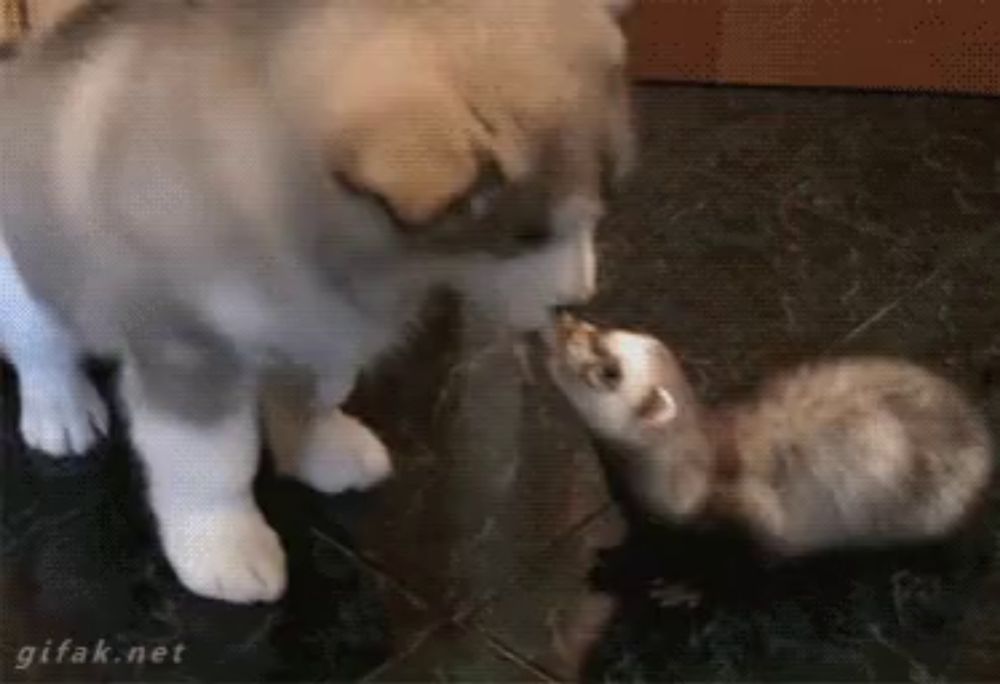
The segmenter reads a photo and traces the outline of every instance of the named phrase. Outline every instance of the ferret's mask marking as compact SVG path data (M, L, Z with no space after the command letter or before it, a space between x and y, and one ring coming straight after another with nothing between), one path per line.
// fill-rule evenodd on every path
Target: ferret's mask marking
M592 325L565 315L559 319L555 332L549 337L551 354L550 367L554 379L592 428L618 438L635 428L637 422L644 427L662 426L676 418L678 411L676 400L668 389L657 384L657 342L647 336L621 331L602 331Z

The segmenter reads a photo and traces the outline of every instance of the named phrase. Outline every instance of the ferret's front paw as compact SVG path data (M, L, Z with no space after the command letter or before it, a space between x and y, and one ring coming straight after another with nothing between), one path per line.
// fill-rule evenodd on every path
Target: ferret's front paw
M311 427L309 436L289 473L321 492L333 494L351 490L363 490L371 488L391 475L393 468L388 450L378 437L360 421L338 410L327 417L317 419Z
M209 598L236 603L268 602L277 600L285 591L287 579L285 555L278 537L255 507L248 505L231 510L191 511L160 518L160 534L165 553L182 584L196 594Z
M81 374L75 376L54 378L25 378L21 384L21 407L20 430L25 443L31 448L55 457L61 457L85 454L108 429L109 419L107 407L89 380Z

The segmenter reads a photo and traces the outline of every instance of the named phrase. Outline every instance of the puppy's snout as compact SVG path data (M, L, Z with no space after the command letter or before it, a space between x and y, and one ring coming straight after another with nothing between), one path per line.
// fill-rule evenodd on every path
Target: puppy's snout
M583 310L596 294L596 288L590 280L582 279L568 285L558 292L550 306L550 310L557 319L563 314Z
M554 247L561 255L559 262L561 282L558 300L555 304L562 307L578 307L587 303L595 296L597 289L597 259L592 230L581 230L574 234L566 237Z

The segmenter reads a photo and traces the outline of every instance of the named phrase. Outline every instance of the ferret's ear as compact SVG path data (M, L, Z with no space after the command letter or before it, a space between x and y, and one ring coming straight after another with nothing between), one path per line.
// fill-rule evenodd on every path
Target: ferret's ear
M677 404L672 394L666 388L658 387L653 389L639 407L637 412L639 418L643 424L653 426L663 425L675 419L678 413Z

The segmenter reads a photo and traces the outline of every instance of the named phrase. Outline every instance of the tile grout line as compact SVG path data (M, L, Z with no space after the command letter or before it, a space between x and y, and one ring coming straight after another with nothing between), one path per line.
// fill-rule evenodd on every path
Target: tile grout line
M359 679L360 683L371 681L390 667L402 662L416 652L435 634L450 624L466 632L478 634L487 639L492 647L499 647L504 656L537 675L543 675L544 681L559 681L521 656L471 621L472 616L497 596L502 591L512 586L518 581L538 570L540 558L545 554L571 538L606 513L614 504L606 500L599 507L552 540L529 559L524 570L508 581L477 596L471 597L471 601L449 612L447 607L426 599L422 593L399 580L385 569L380 563L357 551L315 527L310 528L316 536L346 555L351 560L388 583L392 588L418 604L420 608L428 613L428 621L401 651L394 653L382 663Z
M392 667L404 662L415 654L434 636L450 626L460 630L464 634L474 637L478 636L484 640L491 654L511 663L524 670L547 682L557 682L561 681L533 663L487 633L473 626L470 626L445 618L423 631L418 638L404 650L393 655L384 662L357 680L361 684L373 681Z
M475 625L466 627L472 632L479 635L487 641L489 645L496 653L547 682L562 682L561 678L555 676L531 658L520 653L494 634Z
M420 608L429 612L433 612L433 605L423 594L389 572L381 563L354 549L317 528L310 526L311 530L316 536L346 555L351 560L384 580L394 589L418 604Z
M518 582L538 571L543 557L570 539L606 514L614 504L610 501L605 501L598 509L583 518L564 532L553 539L528 558L522 570L509 579L494 587L476 596L469 597L468 601L461 603L452 611L450 618L457 623L464 624L470 621L474 621L474 615L480 611L503 591L515 586Z
M571 538L606 513L614 504L606 500L598 508L552 540L530 558L524 570L508 581L477 596L471 597L471 601L459 606L448 614L447 607L428 600L419 592L394 577L381 564L317 529L313 528L314 533L325 542L329 543L364 568L376 574L406 596L419 602L421 608L430 613L428 623L400 652L394 653L382 663L358 680L362 682L370 682L391 667L404 661L415 653L434 635L450 624L466 632L480 635L498 652L519 666L549 682L560 681L500 641L495 636L472 621L472 616L490 602L502 591L512 586L519 580L538 570L540 558L545 554Z
M449 624L449 620L443 619L438 621L434 621L415 638L401 651L390 655L385 661L357 680L361 684L372 681L392 667L403 662L414 654L435 634L441 631Z
M357 551L315 527L309 527L313 534L345 555L352 562L359 566L359 570L372 573L385 582L394 590L415 603L419 609L427 613L427 620L406 642L401 650L392 652L385 660L370 671L356 680L361 683L369 682L389 668L403 661L419 650L430 637L450 622L448 616L439 616L434 607L422 594L401 581L391 574L378 562Z
M310 528L316 536L346 555L356 563L377 575L406 597L418 603L420 608L432 614L442 615L442 621L452 621L462 623L467 620L500 592L519 580L538 569L538 564L542 556L566 541L604 515L614 504L610 501L604 501L592 512L588 514L546 543L528 558L522 571L501 584L476 595L469 596L466 601L461 601L453 608L439 602L428 599L422 592L396 577L380 562L352 548L315 527Z

